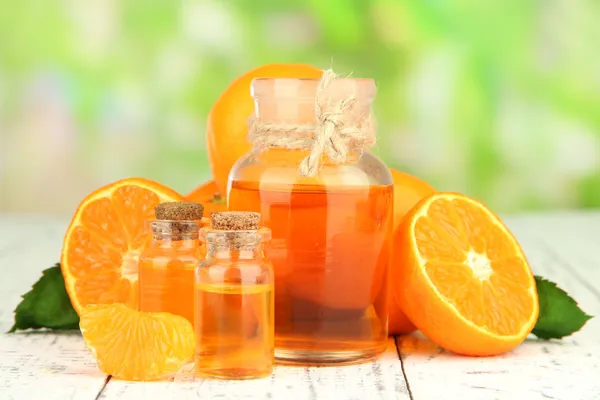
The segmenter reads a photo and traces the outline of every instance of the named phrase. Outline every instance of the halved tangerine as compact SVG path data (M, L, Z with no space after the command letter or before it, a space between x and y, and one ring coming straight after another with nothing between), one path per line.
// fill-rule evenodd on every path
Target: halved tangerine
M145 221L154 217L154 209L156 205L163 202L183 200L182 196L170 189L154 181L138 178L128 178L105 186L88 195L80 204L66 232L61 257L61 266L67 291L75 310L79 313L81 308L89 304L125 303L136 308L138 303L137 281L138 277L138 262L146 237L144 230Z
M511 350L520 344L532 330L537 320L539 307L535 281L525 256L515 238L501 221L484 205L478 201L463 195L451 193L436 193L422 200L406 217L395 234L406 239L394 241L401 246L398 250L401 266L398 278L402 289L397 294L402 309L419 329L434 342L444 348L457 353L475 356L495 355Z

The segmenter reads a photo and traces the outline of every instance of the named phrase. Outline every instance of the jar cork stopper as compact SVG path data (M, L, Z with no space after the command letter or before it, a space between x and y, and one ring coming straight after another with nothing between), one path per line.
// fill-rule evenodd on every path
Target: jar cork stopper
M260 223L260 214L255 212L249 212L230 211L226 212L216 212L212 214L211 221L212 229L217 230L226 230L230 231L234 230L258 230Z
M204 207L201 203L187 202L167 202L159 204L155 208L155 215L157 220L169 220L180 221L185 220L189 221L200 220L203 218Z

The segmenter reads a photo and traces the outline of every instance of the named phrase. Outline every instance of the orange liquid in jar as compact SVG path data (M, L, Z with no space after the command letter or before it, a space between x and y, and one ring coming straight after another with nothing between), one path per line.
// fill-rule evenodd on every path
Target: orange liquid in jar
M355 360L372 357L385 349L387 338L387 272L391 254L393 185L332 187L328 186L271 184L240 181L232 181L229 195L229 207L233 210L261 212L263 224L272 230L272 239L267 255L273 263L275 279L275 356L282 361L301 361L330 362Z
M141 311L152 312L167 312L182 316L194 324L194 303L195 269L203 256L198 248L191 248L187 245L174 241L167 246L149 249L145 251L140 258L139 267L139 306Z
M196 347L195 368L197 375L227 379L251 379L270 375L273 369L273 284L246 285L242 284L208 284L197 283L196 288L196 316Z

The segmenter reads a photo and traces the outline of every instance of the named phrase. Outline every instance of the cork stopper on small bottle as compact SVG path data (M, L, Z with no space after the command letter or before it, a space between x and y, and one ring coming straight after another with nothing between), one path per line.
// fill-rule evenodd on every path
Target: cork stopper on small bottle
M188 221L199 220L203 218L204 207L201 203L187 202L165 202L167 203L162 203L156 206L155 211L156 220L173 220L177 221L188 220Z
M212 229L219 230L226 230L230 231L235 230L258 230L260 225L260 214L255 212L249 212L230 211L226 212L216 212L212 214L211 221Z
M202 204L190 202L169 202L160 204L155 207L155 213L156 221L151 222L151 229L154 234L164 237L169 237L173 240L177 241L192 238L194 235L197 238L200 227L198 223L203 217L204 208Z

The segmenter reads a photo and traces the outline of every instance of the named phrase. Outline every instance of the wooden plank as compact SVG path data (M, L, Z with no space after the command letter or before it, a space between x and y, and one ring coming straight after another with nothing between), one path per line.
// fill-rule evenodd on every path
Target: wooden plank
M387 352L376 362L340 368L311 368L277 367L273 376L266 380L235 382L212 381L196 379L190 371L185 371L166 382L133 383L111 379L102 394L102 398L170 398L197 398L199 394L213 398L278 398L282 396L292 399L349 398L398 399L409 398L394 341L390 339ZM46 398L95 398L104 387L106 378L97 368L78 334L59 335L51 333L0 335L0 398L37 398L44 394ZM15 271L10 280L0 280L0 295L3 300L0 307L0 328L8 330L12 322L12 311L19 301L19 296L27 291L44 270L58 260L66 223L58 221L41 221L3 216L0 220L0 243L6 244L0 250L0 259L3 265L12 265Z
M94 361L84 345L82 338L78 332L62 334L38 332L34 333L0 334L0 400L20 399L94 399L104 386L106 378L97 368ZM14 216L1 216L0 221L0 263L7 279L0 279L0 332L5 332L12 326L14 309L20 301L20 296L29 290L31 286L41 275L42 270L51 266L58 261L64 233L66 226L65 222Z
M102 393L101 399L161 399L165 398L190 399L194 398L217 399L284 399L288 400L299 399L306 400L329 399L343 400L348 399L392 400L410 399L403 376L394 341L390 337L387 351L375 362L358 365L339 367L297 367L277 366L272 377L263 380L241 381L229 381L207 380L195 378L191 372L178 374L172 382L157 382L135 383L116 380L112 379Z
M38 218L1 215L0 220L0 265L6 277L0 281L0 332L4 332L12 327L13 315L13 310L20 301L20 296L30 290L33 283L39 279L42 271L59 261L63 237L67 225L64 221Z
M600 399L600 382L597 378L600 374L600 345L597 339L600 335L600 321L596 318L588 322L582 331L561 341L541 341L532 336L516 350L497 357L475 358L462 357L443 350L420 334L399 338L397 342L410 391L414 399L512 399L516 398L539 399ZM507 224L519 240L535 273L556 282L575 297L586 312L596 315L600 314L600 299L572 271L585 276L585 272L600 268L600 262L594 252L597 245L592 243L600 237L600 224L590 222L600 217L597 213L590 216L532 216L506 220ZM574 243L579 243L579 258L573 257L573 252L569 246ZM590 264L585 266L581 263L584 258ZM577 240L566 240L575 236Z
M439 348L420 334L397 339L410 390L414 399L440 400L451 399L531 399L600 399L600 370L598 360L600 352L599 347L584 347L572 342L561 343L557 341L543 342L534 339L528 340L514 351L495 357L472 358L455 355Z
M138 383L110 380L102 393L101 398L196 398L233 399L238 398L331 399L450 399L454 398L481 399L527 398L586 399L600 398L600 386L597 379L600 374L600 346L597 339L600 335L600 319L594 318L583 331L563 341L540 342L532 338L510 354L489 358L470 358L458 356L441 350L421 335L399 338L398 343L403 360L403 371L392 344L378 362L340 368L309 368L277 367L274 376L267 380L239 382L205 381L196 379L190 371L179 374L171 381ZM34 334L0 335L0 399L43 398L94 399L105 384L105 376L98 371L79 335ZM600 238L600 213L536 215L507 219L507 223L521 242L535 272L557 282L575 297L589 314L600 315L600 301L596 292L600 266L600 253L597 249ZM57 262L66 222L19 216L0 216L0 266L11 271L0 283L0 329L6 332L12 321L12 312L20 297L40 275L41 270ZM411 396L403 378L404 371L408 379Z
M0 336L0 398L4 400L15 399L44 399L48 400L81 399L95 399L103 387L105 382L106 376L97 369L95 362L87 350L79 333L75 332L66 334L48 333L10 334Z
M596 251L597 247L600 242L600 219L597 214L581 216L577 218L558 215L551 218L544 218L519 219L514 225L516 233L527 256L533 271L536 275L540 275L556 283L574 297L584 311L591 315L600 316L600 295L598 291L600 280L600 252ZM600 318L594 318L586 324L584 329L563 341L594 345L598 343L598 338L600 334Z
M545 251L533 253L537 255L547 253L553 256L552 258L560 262L562 268L570 271L571 275L577 276L584 285L594 282L600 282L600 253L597 249L600 242L600 213L582 212L578 213L564 213L554 214L550 217L539 216L533 215L525 218L509 219L509 224L519 231L527 242L533 242L541 247ZM600 291L597 286L587 285L590 290L600 295ZM541 267L532 262L532 268Z

